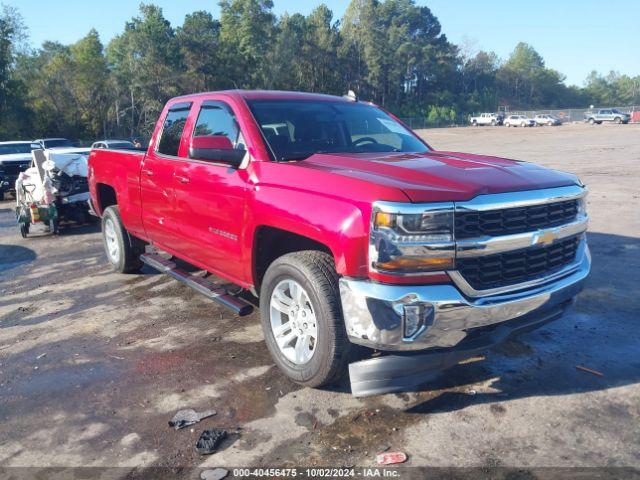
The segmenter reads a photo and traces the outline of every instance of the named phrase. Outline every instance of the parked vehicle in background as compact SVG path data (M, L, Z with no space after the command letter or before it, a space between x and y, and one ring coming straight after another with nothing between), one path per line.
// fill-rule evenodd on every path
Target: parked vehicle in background
M330 384L346 372L351 343L396 353L363 360L349 365L352 392L357 395L403 390L424 383L426 376L486 350L517 332L535 328L561 316L582 287L591 265L586 240L585 188L575 176L523 162L475 154L436 151L394 117L374 105L347 98L315 94L237 90L189 95L170 100L161 113L147 151L93 149L89 159L89 184L94 212L101 216L106 257L117 272L136 272L145 263L170 275L242 316L253 308L241 296L206 277L207 271L258 296L264 338L276 364L292 381L314 387ZM173 257L196 267L184 269Z
M509 127L513 126L514 127L532 127L536 124L534 120L523 115L509 115L504 121L504 126Z
M558 126L563 123L556 117L552 115L548 114L536 114L534 118L536 125L543 126Z
M32 158L31 152L40 146L28 141L10 141L8 142L0 142L0 201L4 199L5 192L13 192L15 184L19 174L29 168Z
M90 197L88 188L87 173L88 149L72 149L62 148L44 149L38 148L33 151L31 166L25 171L20 173L15 183L16 197L16 215L20 228L21 235L26 238L32 225L43 221L49 227L53 233L57 233L59 220L70 220L80 224L91 222L95 217L90 215L88 201Z
M104 140L95 142L91 145L91 149L135 149L136 147L132 142L125 140Z
M39 144L43 149L60 148L73 148L74 144L70 140L63 138L47 138L43 139L37 139L32 142Z
M616 109L601 109L596 112L589 112L585 113L585 122L592 124L601 124L604 122L612 122L618 124L627 124L630 120L631 116L629 113L621 112Z
M498 125L502 125L504 117L500 114L494 113L483 113L478 116L474 116L470 117L470 121L471 125L475 126L480 125L491 125L495 126Z

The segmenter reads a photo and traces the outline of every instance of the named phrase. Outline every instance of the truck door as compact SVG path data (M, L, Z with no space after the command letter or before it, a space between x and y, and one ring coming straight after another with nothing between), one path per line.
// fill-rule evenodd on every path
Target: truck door
M142 165L140 175L140 183L143 218L143 225L149 239L160 246L175 246L175 241L178 235L178 229L175 217L175 201L174 180L176 164L179 158L180 142L191 107L191 103L183 103L172 104L167 111L160 131L156 133L156 141L146 156Z
M245 212L247 175L246 169L233 168L227 164L191 159L179 161L175 173L176 214L180 220L180 228L182 253L206 267L211 271L232 280L243 276L243 267L241 253L242 236ZM226 136L234 147L244 147L243 136L232 108L226 102L206 100L199 105L194 128L186 141L190 142L192 136Z

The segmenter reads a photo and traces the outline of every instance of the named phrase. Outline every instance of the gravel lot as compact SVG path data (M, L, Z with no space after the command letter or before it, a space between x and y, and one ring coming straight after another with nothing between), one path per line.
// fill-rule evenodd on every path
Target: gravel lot
M61 237L19 238L10 201L0 203L0 443L0 466L163 466L193 477L180 467L317 465L334 466L374 466L376 453L388 447L405 451L412 466L515 466L525 468L548 466L640 466L640 125L607 126L567 125L556 128L454 128L420 132L437 149L475 152L521 159L576 173L589 186L590 242L595 264L588 285L571 312L562 319L488 353L486 359L457 366L418 393L354 399L345 384L327 391L304 389L284 379L272 363L262 339L258 316L238 318L173 280L145 269L142 274L125 276L111 273L104 257L99 232L96 226L66 229ZM209 457L198 456L193 447L202 429L223 426L233 433L221 452ZM217 415L187 429L174 431L166 423L180 408L216 409ZM604 373L601 377L575 369L578 364Z

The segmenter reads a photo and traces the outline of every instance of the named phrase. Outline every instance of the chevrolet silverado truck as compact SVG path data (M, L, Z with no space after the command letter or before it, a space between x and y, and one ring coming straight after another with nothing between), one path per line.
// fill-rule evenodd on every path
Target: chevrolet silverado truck
M586 237L585 187L575 176L525 162L480 155L435 150L390 113L370 103L328 95L262 91L226 91L189 95L170 100L162 112L146 151L96 149L89 156L89 180L92 208L102 219L103 242L109 262L118 272L135 272L145 264L168 274L242 316L258 303L264 338L276 365L293 381L316 388L333 382L349 370L352 392L359 396L415 388L442 370L483 351L514 334L540 326L561 316L582 288L591 263ZM379 352L348 364L368 349ZM220 279L242 289L223 287Z

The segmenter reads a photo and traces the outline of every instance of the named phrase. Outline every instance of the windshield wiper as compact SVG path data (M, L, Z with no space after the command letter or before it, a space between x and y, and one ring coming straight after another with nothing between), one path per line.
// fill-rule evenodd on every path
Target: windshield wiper
M315 153L308 153L306 154L301 154L285 156L285 155L279 157L279 161L283 162L288 161L293 161L304 160L308 158Z

